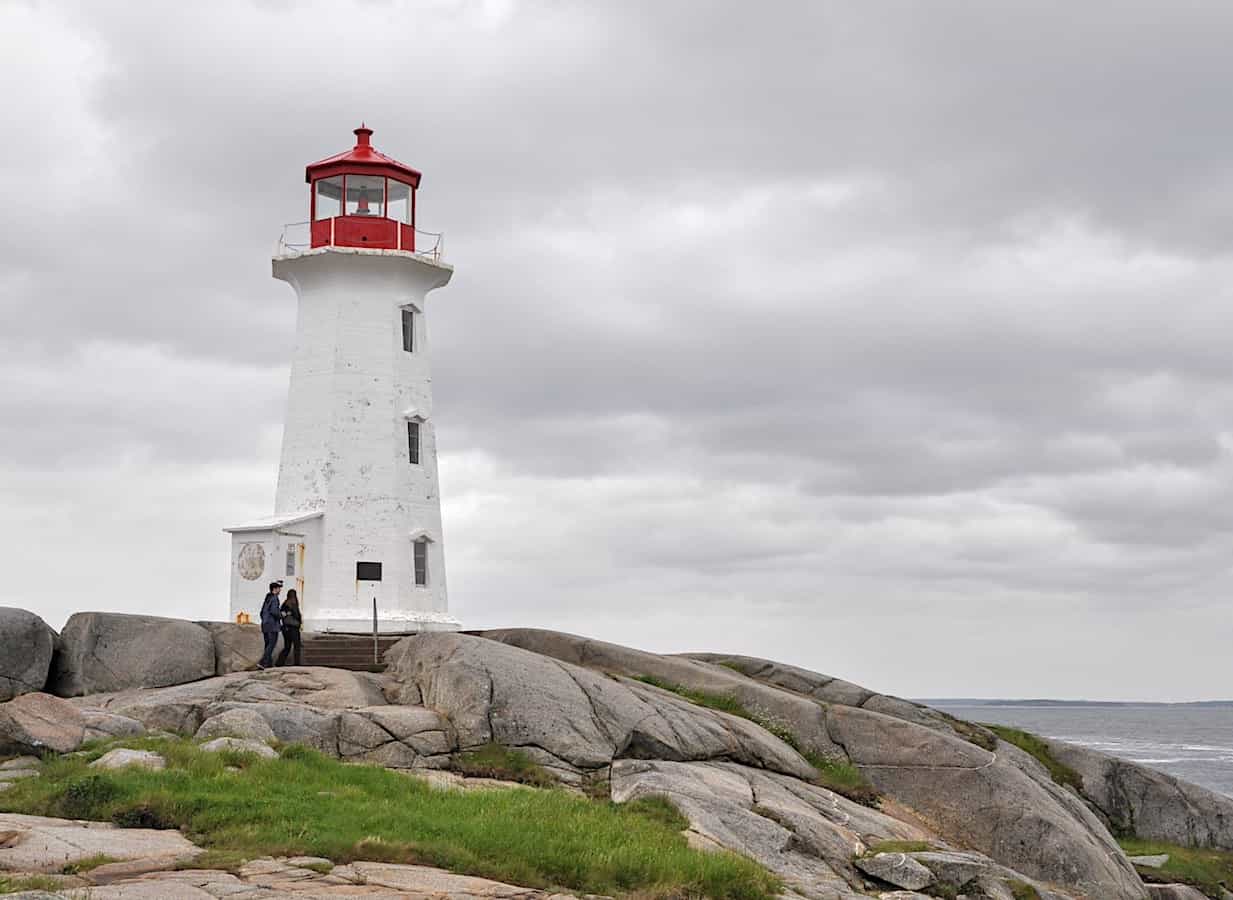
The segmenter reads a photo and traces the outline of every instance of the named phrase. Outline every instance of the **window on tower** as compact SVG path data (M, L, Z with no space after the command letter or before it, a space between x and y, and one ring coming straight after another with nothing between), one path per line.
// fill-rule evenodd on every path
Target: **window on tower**
M315 182L314 217L317 221L341 216L343 183L342 176L320 179Z
M414 311L409 309L404 309L401 311L402 319L402 331L403 349L407 352L414 352L414 330L415 324Z
M384 216L385 195L384 197L385 178L381 176L347 175L345 179L345 215L350 216Z
M392 179L388 179L388 207L387 216L404 224L412 225L411 216L411 185Z
M413 546L414 571L415 585L420 586L428 585L427 554L428 539L422 538L414 541Z
M420 423L416 421L408 421L407 426L409 457L410 464L420 464Z

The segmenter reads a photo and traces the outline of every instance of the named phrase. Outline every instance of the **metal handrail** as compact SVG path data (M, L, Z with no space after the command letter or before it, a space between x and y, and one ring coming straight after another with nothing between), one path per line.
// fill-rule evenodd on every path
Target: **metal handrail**
M298 255L311 247L311 221L285 223L275 245L274 256L293 256ZM416 242L416 249L411 252L418 256L429 258L434 262L440 262L443 255L444 241L443 233L431 232L415 228ZM303 240L289 240L291 229L308 228ZM421 250L418 238L422 236L433 239L430 247Z

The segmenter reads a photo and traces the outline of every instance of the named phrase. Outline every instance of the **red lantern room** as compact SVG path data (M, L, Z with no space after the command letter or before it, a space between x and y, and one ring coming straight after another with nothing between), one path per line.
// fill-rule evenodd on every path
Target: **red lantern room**
M358 143L350 150L310 164L306 168L306 181L311 185L311 247L338 246L415 251L415 197L421 178L421 173L379 152L369 143L373 131L362 125L354 131Z

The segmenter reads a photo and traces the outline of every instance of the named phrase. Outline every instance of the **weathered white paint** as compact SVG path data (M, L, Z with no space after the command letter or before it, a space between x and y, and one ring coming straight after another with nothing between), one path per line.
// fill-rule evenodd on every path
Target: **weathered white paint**
M371 631L373 597L377 599L379 625L383 631L437 630L459 626L448 612L425 306L426 293L449 282L453 268L409 252L326 247L273 259L273 274L293 286L298 298L297 331L273 520L233 531L231 612L256 612L271 576L254 583L241 578L237 564L244 542L268 542L266 567L289 586L295 582L283 575L287 543L304 543L303 588L300 593L307 630ZM417 535L428 538L428 585L414 584L413 541ZM383 582L356 582L356 561L382 562ZM401 309L415 308L414 352L403 351ZM420 421L420 463L412 464L408 457L407 419ZM318 518L302 519L304 513L320 513Z

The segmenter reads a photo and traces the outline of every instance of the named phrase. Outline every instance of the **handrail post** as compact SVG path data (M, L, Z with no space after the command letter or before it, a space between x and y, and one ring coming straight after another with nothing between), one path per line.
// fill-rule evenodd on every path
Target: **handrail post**
M373 600L373 663L374 667L379 664L378 618L377 611L377 599L374 595Z

